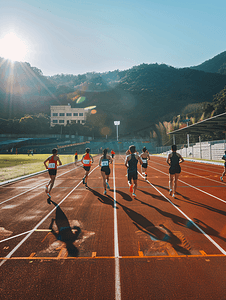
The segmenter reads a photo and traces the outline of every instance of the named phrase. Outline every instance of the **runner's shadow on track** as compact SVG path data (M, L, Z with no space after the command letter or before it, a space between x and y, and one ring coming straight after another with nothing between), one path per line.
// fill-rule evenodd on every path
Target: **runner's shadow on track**
M169 202L162 196L153 194L143 190L139 189L136 190L138 190L149 196L150 196L155 199L162 200L160 201Z
M110 197L106 195L106 196L101 194L95 190L94 190L89 187L88 189L95 195L100 202L107 205L112 205L110 206L114 207L114 200L112 197L113 201L111 199L111 197Z
M194 222L206 233L211 236L215 236L224 241L225 243L226 239L225 237L224 239L224 237L220 235L220 233L202 221L196 218L194 218Z
M138 229L146 234L147 234L153 239L170 243L175 250L187 255L189 255L190 251L180 246L181 242L181 240L169 230L167 229L162 225L157 227L150 221L142 215L127 207L117 202L118 205L121 206L124 211L133 222L133 223ZM162 231L161 229L162 226Z
M167 218L169 218L177 225L179 225L190 229L195 231L196 232L200 233L200 231L196 228L192 222L184 218L170 213L162 210L150 204L144 202L138 199L135 200L139 201L142 204L147 206L151 208L153 208L162 215Z
M128 194L118 190L116 190L116 193L120 194L123 198L123 200L125 200L131 202L132 200L131 196Z
M168 192L169 192L169 188L167 187L162 186L158 185L155 185L155 187L161 188L167 191ZM182 197L187 200L190 200L190 198L186 196L183 195L183 194L176 192L176 195L180 195Z
M52 201L51 202L57 207L56 210L56 215L55 219L52 219L51 223L49 227L49 228L55 237L66 244L66 248L68 252L68 256L72 257L76 257L79 255L79 251L77 247L75 247L73 243L77 240L79 235L81 231L80 227L76 226L75 225L72 229L71 227L68 220L66 216L58 204ZM57 233L53 228L52 229L54 221L57 227L58 231ZM74 230L75 232L71 231Z

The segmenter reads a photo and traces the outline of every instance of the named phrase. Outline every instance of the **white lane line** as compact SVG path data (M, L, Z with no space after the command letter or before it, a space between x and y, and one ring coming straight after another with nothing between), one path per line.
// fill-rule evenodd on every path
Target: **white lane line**
M121 300L121 291L120 272L119 251L118 236L117 214L117 210L116 203L117 205L116 197L116 193L115 174L115 163L113 159L113 177L114 195L114 247L115 265L115 299L117 300Z
M208 235L191 219L181 210L168 198L152 184L147 180L145 181L147 182L161 195L172 205L190 222L208 239L222 254L226 255L226 251L219 245ZM138 172L141 177L143 178L145 177L141 175L140 172Z
M186 185L195 189L205 194L218 200L222 202L226 203L226 200L224 200L220 198L205 191L200 189L185 182L179 179L178 180L184 184L186 184ZM160 170L153 167L151 167L152 169L157 170L157 171L162 173L168 176L168 174Z
M15 246L9 254L5 257L7 259L3 259L0 264L1 267L7 260L9 258L16 252L19 248L31 235L52 213L56 210L57 206L61 206L59 205L64 202L73 192L82 182L82 180L64 197L64 198L44 217L23 239ZM91 174L98 166L98 165L89 173Z
M221 184L225 186L225 182L222 182L218 180L218 181L217 180L206 177L193 173L186 171L183 170L183 173L187 173L192 175L195 176L199 177L203 179L209 180L215 182L217 182L219 184ZM167 167L164 165L159 163L153 162L163 167ZM188 167L187 165L186 167ZM190 168L192 168L191 166Z
M43 183L40 184L30 189L19 194L8 199L3 201L4 202L0 202L0 205L5 203L18 197L35 189L43 185L46 180L44 181L43 179ZM58 178L78 168L80 167L78 167L76 168L75 168L71 170L65 172L57 176L57 178Z

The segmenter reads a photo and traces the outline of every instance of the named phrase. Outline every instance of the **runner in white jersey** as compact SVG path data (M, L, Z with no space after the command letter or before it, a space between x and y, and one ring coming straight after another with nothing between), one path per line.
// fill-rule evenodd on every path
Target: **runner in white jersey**
M140 156L142 160L142 164L141 169L142 174L146 177L144 178L147 179L147 172L148 160L150 160L149 152L147 150L145 146L142 151L144 152L140 155Z
M113 160L112 159L109 154L108 156L107 153L108 149L104 149L103 151L103 155L101 156L99 161L99 165L101 168L101 174L103 179L104 195L108 192L106 192L106 186L110 191L110 187L108 181L109 181L110 169L109 164L112 163Z

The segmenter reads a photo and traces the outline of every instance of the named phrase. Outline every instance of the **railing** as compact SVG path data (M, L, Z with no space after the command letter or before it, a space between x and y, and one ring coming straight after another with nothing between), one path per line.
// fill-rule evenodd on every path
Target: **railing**
M213 160L221 160L226 150L226 140L217 140L219 141L215 141L199 142L194 144L190 144L189 147L188 146L183 144L177 145L177 152L181 154L184 157ZM159 154L159 153L166 154L171 150L171 146L165 146L161 147L156 147L156 153Z

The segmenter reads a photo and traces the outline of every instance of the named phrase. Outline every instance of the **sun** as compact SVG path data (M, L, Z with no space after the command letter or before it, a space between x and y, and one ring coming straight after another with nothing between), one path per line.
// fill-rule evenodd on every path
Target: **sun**
M18 37L15 33L12 32L7 34L2 38L0 40L0 57L2 57L6 59L9 59L13 61L25 61L27 57L29 51L28 46L23 40Z

